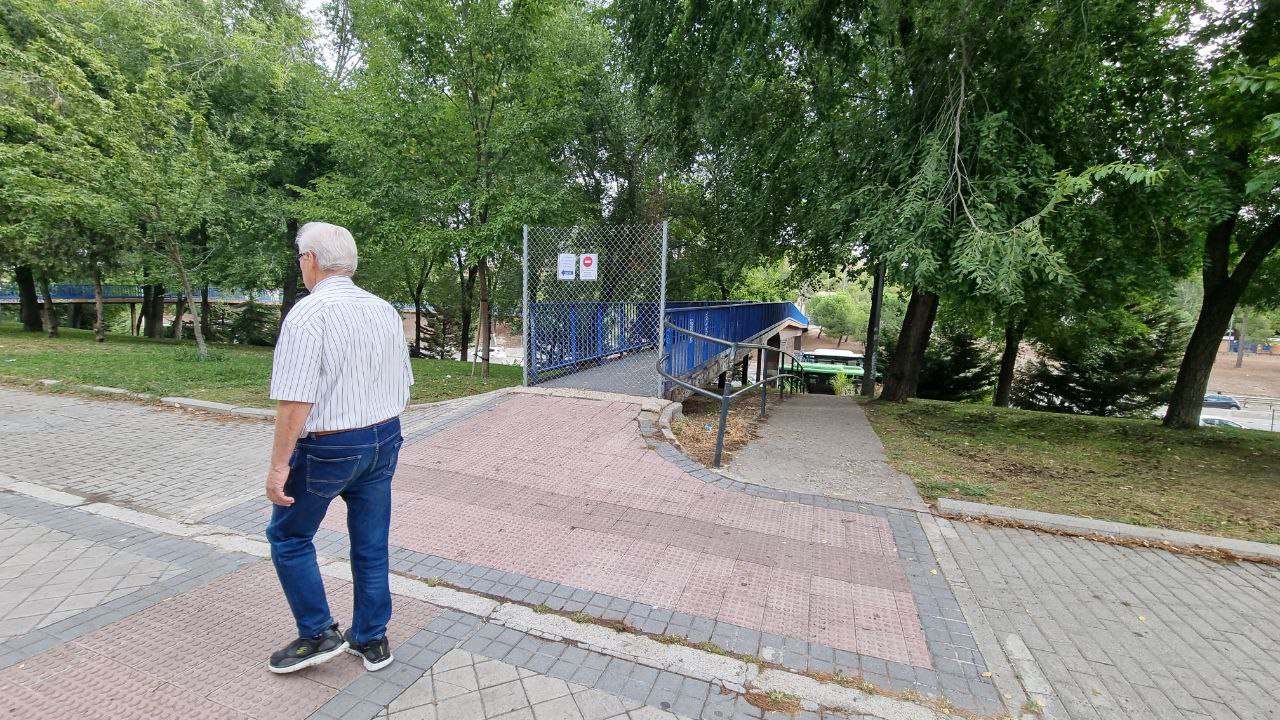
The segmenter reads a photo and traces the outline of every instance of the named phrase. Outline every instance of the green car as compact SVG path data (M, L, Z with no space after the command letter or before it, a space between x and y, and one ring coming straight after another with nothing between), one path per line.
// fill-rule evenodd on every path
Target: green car
M864 356L847 350L831 349L817 349L802 353L800 365L807 391L830 390L833 378L837 375L843 375L852 380L860 380L864 374Z

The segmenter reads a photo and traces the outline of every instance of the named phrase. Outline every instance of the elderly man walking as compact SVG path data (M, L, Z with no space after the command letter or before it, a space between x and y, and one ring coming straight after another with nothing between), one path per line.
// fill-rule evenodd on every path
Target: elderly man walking
M273 450L265 488L274 510L267 532L273 562L297 626L298 638L272 655L267 666L273 673L289 673L321 663L345 651L361 656L367 670L378 670L393 662L385 632L392 608L388 574L388 545L392 481L402 440L398 416L406 406L412 377L401 316L390 304L356 286L350 278L357 266L357 247L348 229L325 223L307 223L297 233L298 259L309 295L298 302L284 320L274 354L270 397L278 401ZM345 500L354 590L354 609L351 628L344 636L331 615L312 540L335 496Z

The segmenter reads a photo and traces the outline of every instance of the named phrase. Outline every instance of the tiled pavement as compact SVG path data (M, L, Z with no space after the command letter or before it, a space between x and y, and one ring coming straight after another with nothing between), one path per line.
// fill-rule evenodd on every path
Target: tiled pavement
M207 415L199 416L183 410L0 387L0 471L17 479L167 516L195 519L259 495L270 450L272 427L269 422ZM403 416L403 431L407 441L429 434L436 424L466 417L502 397L490 393L411 410Z
M388 632L397 661L379 673L366 673L358 659L345 654L319 667L286 676L271 675L263 666L266 656L291 636L292 623L269 562L236 553L221 553L193 540L163 536L112 520L0 491L0 510L6 518L21 516L24 522L5 521L4 529L27 533L28 543L5 542L0 560L27 558L57 538L60 550L78 549L70 565L100 549L111 550L100 567L120 566L121 557L140 558L167 568L162 575L124 571L138 586L124 596L99 601L47 626L23 632L0 644L0 717L110 720L183 718L358 720L375 717L428 718L435 720L656 720L682 718L763 719L764 713L725 688L559 642L539 638L399 595ZM344 581L325 580L336 619L349 617L351 587ZM846 717L832 713L803 713L801 718ZM32 567L23 562L16 577L30 577Z
M0 512L0 548L4 548L0 561L0 641L57 623L83 611L125 596L139 589L174 577L184 572L183 568L108 545L98 543Z
M673 720L683 717L637 701L552 677L456 648L436 662L426 674L392 702L381 716L399 720L441 720L460 717L487 717L505 720L536 720L549 717L600 720Z
M6 535L0 546L0 560L6 597L19 599L0 616L7 637L0 644L0 668L7 667L73 638L93 631L243 566L250 558L219 553L203 544L172 538L118 522L9 493L0 493L0 515ZM74 588L58 581L62 577L79 578ZM29 564L25 560L42 553L46 561ZM46 571L65 562L65 568L51 573ZM54 605L45 601L62 599Z
M195 517L238 502L260 490L271 444L271 426L266 422L193 416L190 412L117 401L109 402L74 396L0 388L0 471L17 479L61 489L123 505L145 508L165 515Z
M1062 718L1277 718L1278 642L1274 612L1280 589L1277 571L1257 564L1227 564L1020 531L941 521L946 554L959 560L960 572L944 578L915 514L730 482L635 434L634 410L600 403L561 407L520 395L482 398L406 416L407 462L396 483L404 501L422 503L398 536L392 568L518 601L622 620L649 633L679 634L804 670L852 670L883 686L990 700L990 684L972 678L984 667L965 615L994 631L1028 688L1051 698L1047 716ZM0 715L27 717L32 706L11 704L42 686L28 677L19 693L15 673L40 665L42 653L101 652L77 648L114 632L111 624L148 611L161 623L164 606L227 576L273 587L254 560L7 493L0 493L0 624L12 637L0 638ZM210 520L257 535L266 520L264 500L244 501L246 486L257 491L261 467L241 455L266 450L266 437L245 439L255 425L192 418L124 403L100 403L0 389L0 429L7 434L35 423L46 445L27 437L0 444L0 468L15 479L96 494L94 498L182 516L218 511ZM773 587L764 593L764 613L741 620L731 601L747 596L737 607L759 608L751 576L720 582L722 604L698 605L709 617L636 598L649 583L620 587L592 568L643 569L627 563L631 546L698 551L738 570L745 553L717 540L716 532L731 532L737 542L762 528L769 541L741 546L777 559L768 572L789 561L784 549L835 547L900 568L894 576L849 571L847 584L891 592L904 577L932 667L839 649L815 640L764 631ZM414 704L433 663L460 646L471 665L515 667L525 707L508 687L495 707L544 720L554 706L571 718L593 716L579 699L589 688L612 695L632 718L671 710L686 717L760 717L745 701L677 676L483 623L449 611L404 634L396 675L359 673L346 685L307 678L324 701L312 718L369 717L395 709L406 717L432 717L432 704ZM573 554L572 567L556 559L544 565L560 573L543 580L543 566L503 568L504 548L540 539L545 554ZM98 472L79 482L87 436L113 424L122 427L110 452L93 450ZM178 418L183 433L220 449L216 458L185 459L166 445ZM552 706L524 681L528 673L564 681L574 702ZM90 683L47 716L66 718L84 697L102 697L106 708L121 688ZM432 502L445 490L472 515L474 542ZM207 464L232 470L203 476L196 509L178 502L189 476ZM73 576L93 566L90 589L68 587L44 570L62 563ZM809 632L816 602L828 576L821 565L808 568ZM228 657L261 669L260 649L222 647ZM320 552L345 554L345 535L323 530ZM144 671L147 692L193 692ZM420 550L445 526L453 543L436 554ZM975 602L962 612L947 581L962 583ZM490 496L472 497L454 475L482 484ZM860 638L857 605L868 598L852 593L853 640ZM478 694L481 717L492 717L480 687L453 697ZM524 425L500 416L523 402ZM261 614L273 601L256 594L258 605L240 615ZM196 707L222 706L207 688ZM153 713L142 704L136 714L164 718L169 701ZM800 587L775 595L800 601ZM824 519L841 518L838 534ZM608 540L597 548L580 537Z
M1224 563L1151 549L1129 548L1028 531L941 520L947 544L960 565L984 617L1016 662L1018 653L1031 657L1041 678L1028 678L1054 698L1047 707L1051 717L1079 720L1166 720L1170 718L1230 720L1276 720L1280 715L1280 569L1253 563Z
M392 569L420 578L439 577L455 585L494 596L624 622L645 632L681 636L804 671L857 674L883 687L945 697L958 706L995 714L1002 708L976 644L913 512L730 483L639 434L637 405L514 393L468 417L438 427L402 451L395 484ZM268 515L262 501L251 501L207 519L247 534L262 533ZM321 552L346 556L343 504L335 503L316 545Z

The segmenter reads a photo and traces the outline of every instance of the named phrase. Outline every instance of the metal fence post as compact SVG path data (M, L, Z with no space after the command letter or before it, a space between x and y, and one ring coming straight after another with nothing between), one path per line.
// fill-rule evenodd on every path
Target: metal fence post
M522 281L523 285L522 292L522 333L524 337L524 356L522 360L522 384L527 387L529 383L529 366L531 361L533 344L530 329L529 300L529 243L528 238L529 228L527 224L522 226L522 260L523 264Z
M668 232L669 220L664 220L661 229L661 248L659 288L659 301L657 325L659 329L657 341L657 353L659 358L663 357L665 349L666 292L668 242ZM665 397L665 386L663 380L660 375L658 379L657 397Z
M732 393L731 383L726 382L723 386L721 398L720 417L714 461L715 468L721 468L724 439L728 416L730 397ZM730 350L730 357L736 356L737 345L733 344Z
M782 359L783 355L781 345L783 341L779 334L779 347L777 351L779 355L777 364L778 368L777 372L778 376L777 380L779 393L778 396L780 402L783 398L783 382L781 376L783 372L783 364Z
M763 376L764 370L764 351L757 348L757 367L756 380L759 384ZM767 384L761 384L759 387L761 396L760 399L760 417L764 417L766 413L767 399Z

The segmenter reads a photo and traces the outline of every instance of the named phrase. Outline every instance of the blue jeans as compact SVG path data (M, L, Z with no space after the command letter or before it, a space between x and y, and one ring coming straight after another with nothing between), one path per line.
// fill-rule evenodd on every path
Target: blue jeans
M354 590L354 609L351 628L352 639L359 644L384 637L392 606L389 584L388 549L391 506L391 482L402 441L398 417L368 428L300 438L290 461L291 470L284 492L295 500L290 507L273 506L272 518L266 532L275 569L296 622L299 637L315 637L334 624L317 562L313 539L333 498L341 496L347 505L347 519Z

